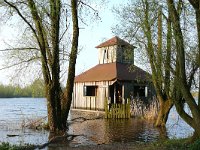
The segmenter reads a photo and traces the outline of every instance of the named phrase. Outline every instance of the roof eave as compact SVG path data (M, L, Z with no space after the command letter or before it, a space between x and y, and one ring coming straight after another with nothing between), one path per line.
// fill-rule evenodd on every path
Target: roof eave
M74 83L78 83L91 82L99 82L110 81L114 81L118 79L114 78L113 79L103 80L81 80L83 81L80 80L76 81L75 79Z

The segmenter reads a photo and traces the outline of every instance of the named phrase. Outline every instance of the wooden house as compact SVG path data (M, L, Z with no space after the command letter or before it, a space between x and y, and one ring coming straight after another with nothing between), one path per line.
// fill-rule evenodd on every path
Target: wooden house
M98 51L98 60L99 64L90 69L75 77L73 97L72 108L76 109L99 110L104 110L105 99L108 98L110 103L124 103L126 99L132 96L148 97L151 92L150 79L151 75L140 68L134 65L134 51L135 47L131 45L127 42L123 40L116 36L104 42L97 46L96 47Z

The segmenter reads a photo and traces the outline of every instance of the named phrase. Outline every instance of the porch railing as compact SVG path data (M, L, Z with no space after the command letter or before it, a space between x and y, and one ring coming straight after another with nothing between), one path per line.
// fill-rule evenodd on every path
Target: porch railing
M117 118L115 119L120 118L118 119L123 118L130 118L130 101L131 100L127 99L127 103L121 104L108 104L108 100L106 98L105 103L105 118Z

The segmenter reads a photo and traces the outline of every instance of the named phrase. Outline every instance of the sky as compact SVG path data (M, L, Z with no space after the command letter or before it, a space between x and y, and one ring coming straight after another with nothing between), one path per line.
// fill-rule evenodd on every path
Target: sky
M78 74L91 67L97 64L98 62L98 52L96 48L95 47L105 41L115 36L112 32L111 27L113 27L116 23L116 19L112 11L113 6L118 6L126 2L128 0L110 0L110 2L108 2L108 6L104 7L102 11L99 14L101 18L101 22L94 23L90 26L92 27L86 27L85 29L81 29L80 31L80 35L79 40L83 47L83 49L78 56L77 61L77 69L76 73Z
M104 41L111 38L115 36L112 32L111 27L115 26L116 20L116 19L112 11L113 6L118 6L122 4L126 3L127 0L109 0L105 7L103 7L101 11L100 9L99 16L101 17L101 21L91 23L83 28L80 27L79 44L82 49L79 54L77 58L76 69L76 75L81 73L94 66L97 65L98 61L98 55L97 50L95 47ZM4 41L7 42L14 40L12 38L17 36L17 32L21 29L17 29L12 26L3 26L1 27L0 28L0 49L4 49L5 47L3 43ZM11 73L7 70L0 70L0 83L7 84L11 83L13 81L10 81ZM0 56L0 69L3 65L2 59L0 54Z

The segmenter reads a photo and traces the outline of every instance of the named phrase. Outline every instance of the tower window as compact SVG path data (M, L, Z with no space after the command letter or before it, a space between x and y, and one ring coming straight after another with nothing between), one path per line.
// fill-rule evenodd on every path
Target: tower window
M108 52L109 51L105 49L104 51L104 55L107 60L109 57Z

